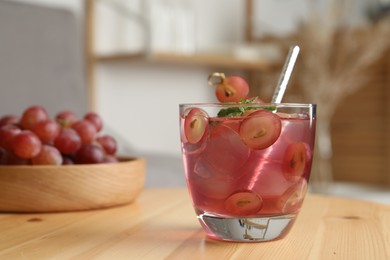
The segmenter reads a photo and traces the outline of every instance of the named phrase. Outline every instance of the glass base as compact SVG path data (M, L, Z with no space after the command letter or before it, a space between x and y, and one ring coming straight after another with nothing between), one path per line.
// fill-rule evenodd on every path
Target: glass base
M206 231L208 236L214 239L221 240L239 242L256 242L269 241L283 238L291 228L296 218L296 214L292 214L276 216L270 216L246 218L231 218L211 216L205 213L198 215L198 219Z

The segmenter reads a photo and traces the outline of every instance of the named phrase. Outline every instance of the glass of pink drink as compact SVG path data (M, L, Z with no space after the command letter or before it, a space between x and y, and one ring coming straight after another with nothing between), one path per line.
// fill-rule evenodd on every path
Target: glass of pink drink
M257 242L279 239L286 235L294 223L306 195L312 162L315 133L316 106L312 104L271 104L206 103L202 104L180 104L180 128L182 152L187 184L198 219L209 237L220 240Z

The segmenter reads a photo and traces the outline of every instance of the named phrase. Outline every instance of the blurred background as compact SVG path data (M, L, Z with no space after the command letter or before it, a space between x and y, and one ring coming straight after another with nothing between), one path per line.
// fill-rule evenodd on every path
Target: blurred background
M301 50L284 102L309 102L318 104L318 122L316 146L316 159L312 173L312 191L358 197L390 203L390 0L291 0L287 1L261 0L208 1L198 0L1 0L0 5L0 80L0 114L20 113L31 104L42 104L53 114L64 109L71 109L80 115L89 110L97 111L103 118L106 130L118 138L122 153L145 157L148 161L147 186L184 186L185 182L181 160L178 118L178 105L184 102L215 102L214 89L207 85L207 76L215 71L244 76L251 84L251 95L257 95L264 100L270 100L288 50L292 44L300 44Z

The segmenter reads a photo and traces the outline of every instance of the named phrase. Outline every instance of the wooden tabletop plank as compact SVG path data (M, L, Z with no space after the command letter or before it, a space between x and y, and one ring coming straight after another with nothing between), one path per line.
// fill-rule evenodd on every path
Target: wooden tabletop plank
M0 214L0 259L7 259L121 259L205 259L225 258L236 259L297 259L390 259L390 206L365 201L313 195L307 196L302 209L292 230L284 239L261 243L237 243L212 240L206 237L195 215L186 189L146 189L134 204L114 208L89 211L46 214Z

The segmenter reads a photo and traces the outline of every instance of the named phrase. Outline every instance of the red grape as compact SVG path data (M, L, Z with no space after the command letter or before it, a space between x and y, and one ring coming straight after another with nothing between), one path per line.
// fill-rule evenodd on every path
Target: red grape
M185 118L184 125L184 132L187 139L189 143L194 144L195 144L201 141L205 137L208 130L208 116L206 112L198 108L194 108L189 111L189 112Z
M31 158L35 156L40 152L42 144L39 138L36 134L29 130L23 130L15 136L13 137L11 141L12 145L12 150L16 156L21 157L19 158L27 159Z
M39 154L31 159L33 165L61 165L62 163L62 156L58 150L58 149L52 146L48 145L43 145Z
M216 87L216 95L217 99L221 102L239 102L247 97L249 90L249 86L247 82L243 78L239 76L231 76L227 77L222 73L214 73L209 76L209 84ZM219 82L215 82L211 81L215 78L219 79Z
M295 142L297 143L292 143L288 145L287 149L284 156L282 167L284 175L288 180L293 180L301 178L307 170L310 158L310 147L306 143L302 142Z
M0 165L4 165L4 161L7 151L3 148L0 147Z
M66 154L70 154L78 150L81 146L81 139L80 137L74 129L70 128L63 128L60 132L60 133L54 141L54 145L61 153Z
M103 135L98 137L97 136L96 140L102 147L104 150L106 154L111 155L115 154L117 149L117 143L115 139L112 136L108 135Z
M23 112L20 122L22 128L25 129L32 130L35 125L36 124L41 121L43 121L49 118L49 116L47 112L43 107L39 106L31 106Z
M272 145L278 138L280 134L281 130L281 122L280 117L269 111L265 110L257 110L246 117L241 123L239 131L241 138L245 144L249 147L253 149L264 149Z
M0 163L0 165L29 165L30 163L29 159L25 159L17 157L13 152L2 150L6 152L4 153L3 154Z
M261 209L263 205L263 201L261 197L258 195L250 191L245 191L247 192L238 192L233 194L228 198L225 201L225 208L231 213L237 216L245 216L255 214Z
M19 117L15 115L6 115L0 118L0 127L6 125L12 124L15 125L19 123Z
M88 112L84 117L85 120L87 120L92 123L95 127L98 133L103 127L103 122L101 118L97 113L93 112Z
M96 136L97 132L97 131L95 127L92 123L87 120L82 120L75 122L72 126L72 128L77 132L81 139L83 145L84 144L89 144L93 142Z
M57 122L52 119L46 119L48 120L41 121L36 124L35 125L33 129L34 133L38 136L43 143L52 143L59 134L60 132L60 126Z
M55 117L55 121L56 120L58 124L64 128L71 127L72 124L77 121L77 116L72 112L67 110L59 112Z
M300 208L304 200L305 196L307 192L307 181L303 178L300 179L300 180L296 182L293 186L288 189L283 194L280 198L277 204L278 208L284 213L286 214L291 213L296 213Z
M12 150L12 142L11 142L14 136L15 136L21 132L21 129L15 125L5 125L1 127L0 128L0 147L4 148L8 150Z
M73 159L68 156L64 155L62 155L62 165L73 165L74 163Z
M105 156L104 152L101 148L100 146L93 144L88 144L84 145L76 152L75 157L75 162L78 164L91 164L100 163L104 162Z
M76 116L72 111L66 110L59 112L54 119L49 117L48 113L42 106L34 105L25 109L20 117L11 114L0 117L0 165L60 165L94 163L109 163L118 161L115 155L117 150L117 142L112 136L108 135L97 136L97 134L103 127L103 122L101 117L97 113L93 112L86 113L82 120L78 120Z

